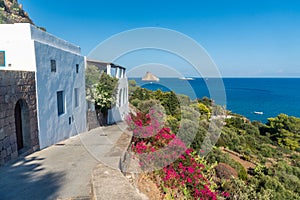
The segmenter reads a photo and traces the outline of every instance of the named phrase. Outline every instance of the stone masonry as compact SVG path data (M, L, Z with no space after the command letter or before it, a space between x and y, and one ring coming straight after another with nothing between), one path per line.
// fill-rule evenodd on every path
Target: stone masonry
M88 109L87 114L87 127L88 131L96 128L100 127L100 126L97 116L96 111L91 111L93 110Z
M27 117L25 126L27 127L27 133L22 133L27 135L30 141L30 146L27 147L25 152L21 152L27 154L34 152L39 149L37 114L36 87L35 84L35 72L16 71L12 71L0 70L0 165L4 164L11 160L13 160L17 158L20 152L18 152L15 119L15 110L16 104L19 100L23 102L24 106L25 107L21 109L26 109Z

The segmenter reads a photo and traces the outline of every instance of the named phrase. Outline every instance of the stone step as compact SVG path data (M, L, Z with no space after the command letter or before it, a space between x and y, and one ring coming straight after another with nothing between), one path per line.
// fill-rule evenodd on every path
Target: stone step
M99 164L94 170L92 176L92 197L96 200L118 199L127 200L146 200L148 199L144 194L140 193L137 189L132 186L126 177L122 174L120 170L116 169L113 169L102 164Z

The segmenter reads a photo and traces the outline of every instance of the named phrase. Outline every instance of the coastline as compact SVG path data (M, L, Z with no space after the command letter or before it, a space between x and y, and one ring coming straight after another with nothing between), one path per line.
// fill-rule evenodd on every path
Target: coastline
M268 118L276 116L281 113L285 113L291 116L300 117L300 105L296 102L300 102L300 94L295 94L295 91L300 91L300 78L275 78L271 77L265 78L243 78L237 77L231 78L227 77L223 79L227 97L226 108L234 113L237 113L245 116L252 121L257 120L265 123ZM196 78L193 80L180 80L177 78L161 78L159 82L151 84L146 83L137 78L134 78L138 85L144 88L151 90L161 89L163 91L169 91L171 90L178 94L183 94L188 96L192 99L201 98L205 96L210 97L208 90L205 83L205 79L200 78ZM254 114L255 111L263 112L263 115Z

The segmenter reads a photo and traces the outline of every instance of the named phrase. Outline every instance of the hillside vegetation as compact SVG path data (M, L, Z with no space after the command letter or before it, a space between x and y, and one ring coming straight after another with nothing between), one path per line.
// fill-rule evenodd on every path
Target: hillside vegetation
M135 81L130 81L130 103L140 111L136 114L131 114L128 122L134 134L132 146L132 151L139 155L148 152L154 152L167 145L172 145L178 138L178 134L184 133L184 137L179 137L181 141L189 141L189 135L195 135L191 143L185 147L189 150L171 164L166 164L165 168L146 175L156 183L161 192L161 199L240 199L244 200L261 199L291 200L300 199L300 150L299 146L300 130L300 119L282 114L273 118L269 118L266 124L256 121L252 122L243 116L232 113L215 104L208 98L192 100L184 95L178 95L173 92L151 91L136 86ZM215 144L204 144L204 137L214 137L209 133L210 115L224 117L225 120L221 129L221 134ZM153 121L158 118L163 121L163 132L155 133L156 129L151 129ZM151 117L156 115L153 109L157 105L161 105L164 111L160 117ZM201 153L207 145L213 145L211 150L204 158ZM145 167L150 158L140 157L140 163ZM200 183L192 175L203 178ZM140 137L140 135L150 135L157 134L152 137ZM177 146L184 148L183 144L177 141ZM186 174L185 170L189 169L191 173ZM143 125L149 128L144 130ZM165 158L158 158L165 161Z
M33 24L33 22L28 15L23 9L21 4L19 4L17 0L0 0L0 24L4 24L23 23L29 23Z

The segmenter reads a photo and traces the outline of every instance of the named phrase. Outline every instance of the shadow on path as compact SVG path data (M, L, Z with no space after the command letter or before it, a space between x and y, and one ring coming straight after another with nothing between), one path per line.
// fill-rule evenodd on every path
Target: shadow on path
M51 200L57 198L57 192L61 186L62 179L64 178L65 174L61 172L57 173L53 173L46 170L42 167L41 162L46 158L36 157L25 157L27 158L22 158L13 163L0 167L0 200Z

